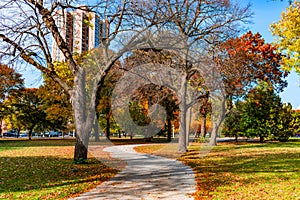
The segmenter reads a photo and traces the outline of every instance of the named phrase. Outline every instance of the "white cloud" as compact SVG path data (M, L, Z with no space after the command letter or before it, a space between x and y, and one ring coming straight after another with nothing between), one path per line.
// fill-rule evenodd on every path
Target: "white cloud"
M296 110L300 110L300 104L296 109Z

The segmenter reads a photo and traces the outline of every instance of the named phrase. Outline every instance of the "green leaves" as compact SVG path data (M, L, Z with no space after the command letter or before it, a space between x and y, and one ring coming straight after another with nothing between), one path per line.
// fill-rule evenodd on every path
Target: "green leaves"
M245 100L245 101L236 102L235 108L233 108L227 116L225 123L225 127L223 131L227 136L245 136L250 138L255 137L261 137L261 139L268 137L276 139L287 139L293 135L292 126L292 106L289 104L282 104L280 98L274 91L272 86L265 82L261 82L260 84L249 92Z
M300 134L300 112L299 110L295 110L292 114L292 117L291 128L294 134L297 135L295 134Z
M29 139L31 139L31 134L33 130L36 126L41 126L45 120L46 114L44 110L42 108L42 104L41 100L37 94L38 90L37 88L27 88L25 89L19 90L19 91L9 96L6 105L9 106L12 111L8 116L11 126L19 130L22 128L24 130L28 130L29 132Z

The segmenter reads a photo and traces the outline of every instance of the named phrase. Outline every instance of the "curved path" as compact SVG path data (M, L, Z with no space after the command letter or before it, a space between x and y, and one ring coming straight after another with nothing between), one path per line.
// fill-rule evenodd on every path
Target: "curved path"
M79 200L86 199L93 199L122 200L135 200L166 199L185 200L194 199L191 194L195 193L196 183L193 171L188 167L179 162L174 160L152 155L137 153L133 148L140 145L124 145L120 146L114 146L103 149L110 153L112 157L124 160L127 164L125 168L117 175L108 181L103 183L91 191L83 194L75 199Z

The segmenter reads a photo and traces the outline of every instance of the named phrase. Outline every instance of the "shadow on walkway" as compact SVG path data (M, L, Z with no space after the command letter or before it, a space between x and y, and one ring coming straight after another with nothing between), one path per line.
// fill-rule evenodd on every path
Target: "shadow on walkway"
M140 145L124 145L122 146L114 146L106 148L105 151L110 152L112 157L119 159L121 159L127 163L126 167L116 176L109 181L102 184L93 190L82 195L76 198L77 200L86 199L99 199L119 200L152 199L172 199L183 200L194 199L192 195L195 191L196 187L196 183L193 171L188 167L182 164L181 162L161 157L138 153L133 150L133 148Z

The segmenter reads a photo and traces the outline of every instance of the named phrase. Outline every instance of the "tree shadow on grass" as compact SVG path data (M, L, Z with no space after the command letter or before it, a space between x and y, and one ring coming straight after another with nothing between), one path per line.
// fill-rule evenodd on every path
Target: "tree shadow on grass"
M258 147L269 148L296 148L300 146L300 142L291 141L287 142L272 141L268 141L264 143L253 142L252 144L246 143L239 143L238 141L236 148L251 148L255 147L260 148Z
M1 157L0 160L1 171L0 176L0 193L17 192L35 190L40 190L46 188L52 188L81 183L91 183L98 181L98 183L107 180L117 173L117 170L109 168L96 159L90 159L89 164L79 165L72 163L72 159L49 156L30 156L26 157Z
M249 152L243 151L234 151L231 153L225 153L221 154L217 152L216 154L205 158L197 158L197 151L192 151L182 158L189 165L193 167L198 173L197 179L198 195L200 198L209 198L211 193L215 191L220 187L234 188L238 185L242 185L251 191L251 185L269 183L281 185L281 180L297 182L300 177L300 156L299 151L292 152L290 151L272 151L270 148L287 147L299 147L297 143L291 143L279 144L264 144L262 151ZM246 146L236 147L239 148L250 148Z

